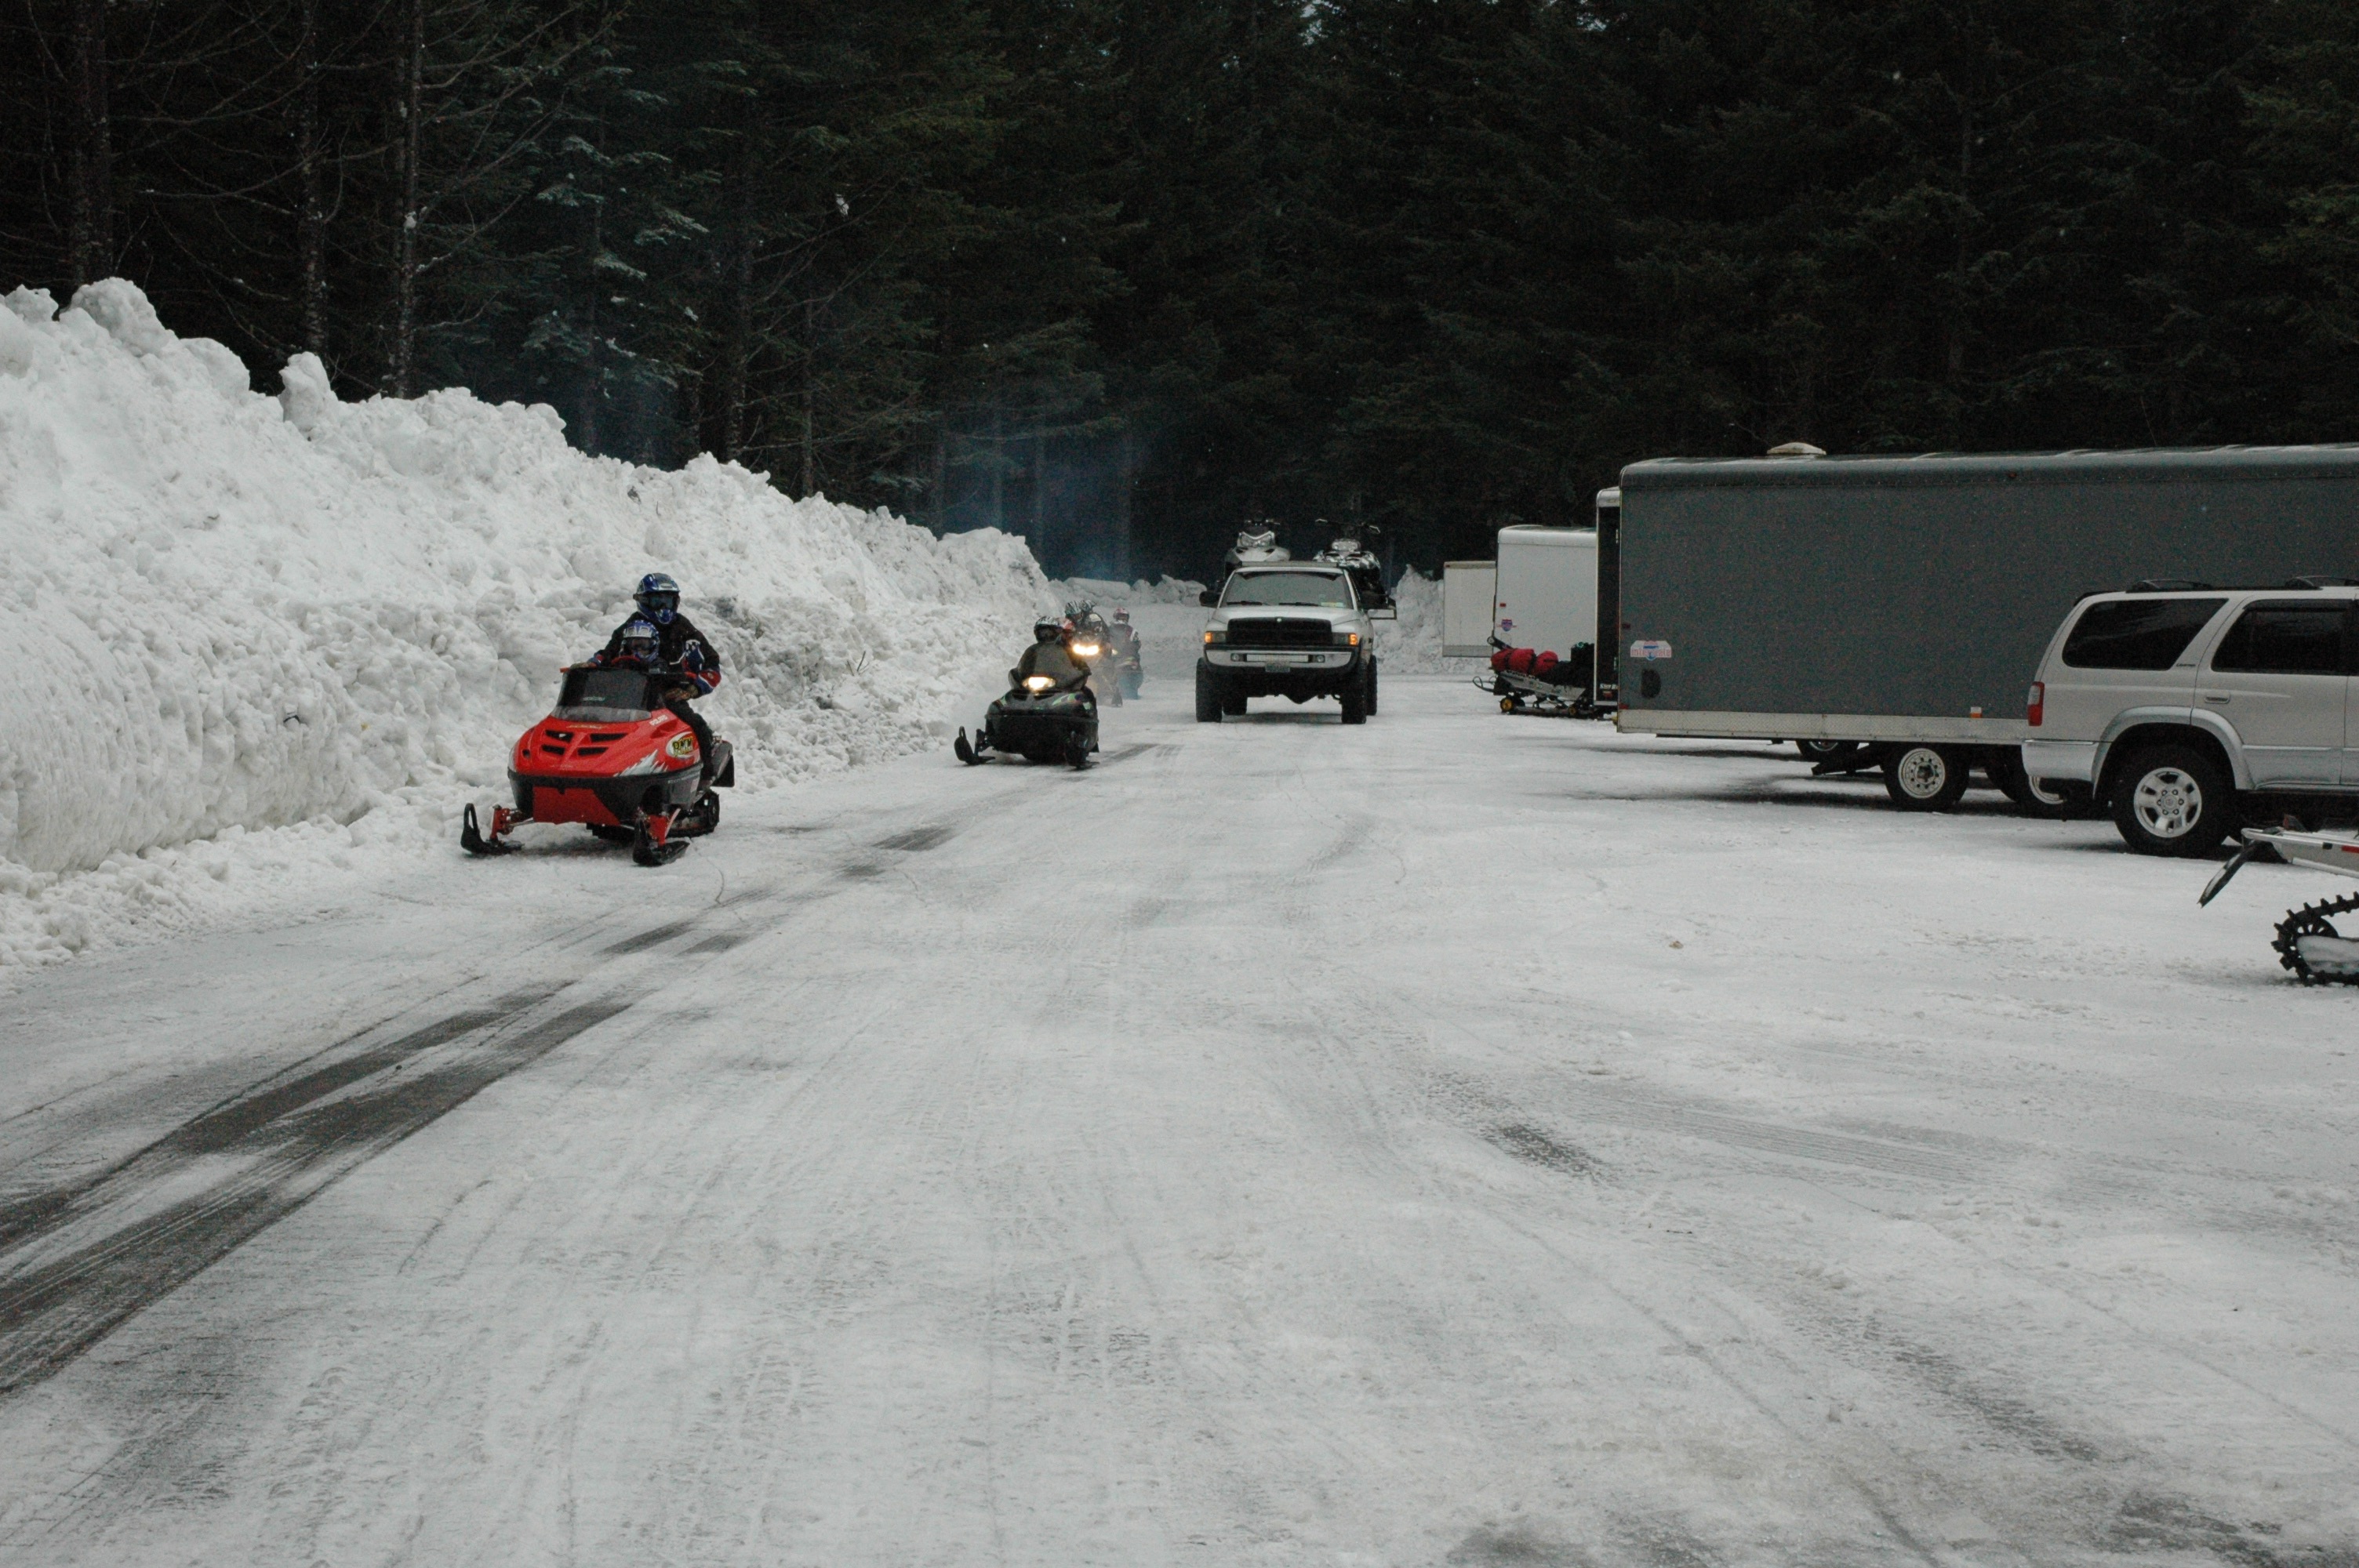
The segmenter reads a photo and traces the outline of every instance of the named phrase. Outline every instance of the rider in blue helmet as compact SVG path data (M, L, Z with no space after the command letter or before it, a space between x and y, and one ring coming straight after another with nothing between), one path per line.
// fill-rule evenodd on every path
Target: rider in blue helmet
M721 681L720 655L679 610L680 591L676 580L664 573L649 573L640 579L634 595L636 611L614 633L593 664L614 664L626 658L625 643L644 644L650 622L656 636L653 657L636 656L648 665L678 671L678 682L667 689L667 707L694 732L706 767L705 784L712 782L710 762L715 749L710 725L690 707L690 702L713 691Z

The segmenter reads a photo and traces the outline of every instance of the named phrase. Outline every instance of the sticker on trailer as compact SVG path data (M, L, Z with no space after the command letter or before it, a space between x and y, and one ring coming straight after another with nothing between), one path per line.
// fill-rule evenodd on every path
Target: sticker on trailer
M1658 640L1641 640L1632 643L1630 649L1630 657L1639 660L1669 660L1672 656L1672 646L1669 642Z

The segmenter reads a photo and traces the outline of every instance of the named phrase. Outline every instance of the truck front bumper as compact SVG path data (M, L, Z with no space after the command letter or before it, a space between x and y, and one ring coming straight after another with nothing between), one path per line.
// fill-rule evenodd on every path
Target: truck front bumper
M2028 740L2020 745L2021 759L2026 773L2033 779L2093 784L2098 742Z
M1204 656L1209 665L1218 670L1250 670L1310 674L1331 674L1349 669L1358 658L1360 650L1348 648L1304 649L1232 649L1212 643L1205 648Z

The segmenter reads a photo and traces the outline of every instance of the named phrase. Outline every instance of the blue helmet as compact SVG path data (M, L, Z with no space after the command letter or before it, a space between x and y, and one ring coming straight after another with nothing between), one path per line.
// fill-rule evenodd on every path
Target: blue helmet
M640 579L635 596L639 610L659 624L669 624L679 609L680 591L676 581L664 573L650 573Z
M640 659L652 663L660 655L661 633L658 626L646 620L634 620L624 628L618 642L618 651L621 657Z

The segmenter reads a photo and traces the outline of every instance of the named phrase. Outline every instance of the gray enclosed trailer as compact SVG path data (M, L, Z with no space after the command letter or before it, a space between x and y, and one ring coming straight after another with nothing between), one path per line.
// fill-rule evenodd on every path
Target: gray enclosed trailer
M1620 484L1619 729L1665 735L1948 745L1955 760L2003 765L2003 752L2026 738L2025 695L2049 637L2081 595L2153 579L2270 586L2299 576L2359 574L2359 445L1979 456L1648 460L1624 469Z

